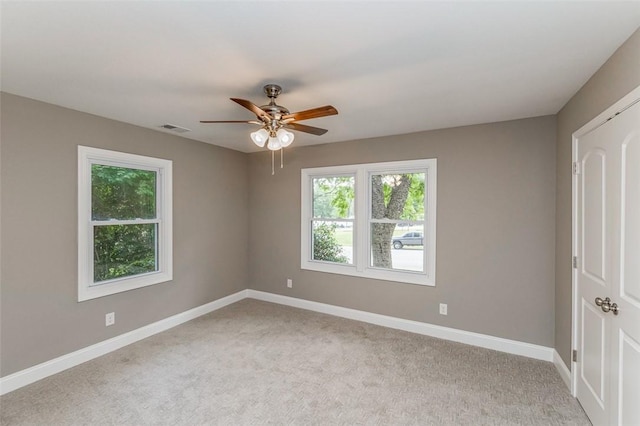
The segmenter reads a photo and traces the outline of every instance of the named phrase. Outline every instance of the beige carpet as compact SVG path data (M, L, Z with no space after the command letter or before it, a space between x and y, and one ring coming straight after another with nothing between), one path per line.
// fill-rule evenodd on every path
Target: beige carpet
M288 307L247 299L218 311L0 397L1 425L314 425L336 424L399 425L544 425L589 424L578 403L572 398L552 364Z

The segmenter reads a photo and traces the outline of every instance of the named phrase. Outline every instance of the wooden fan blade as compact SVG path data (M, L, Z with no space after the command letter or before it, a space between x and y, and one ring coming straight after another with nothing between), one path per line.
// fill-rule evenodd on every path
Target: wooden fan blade
M217 121L207 120L201 120L200 123L235 123L256 124L264 124L255 120L245 120L241 121L235 120L221 120Z
M289 123L284 126L293 130L299 131L316 135L322 135L324 134L329 130L320 128L305 125L297 123Z
M293 121L297 121L310 119L323 117L333 115L337 115L338 111L334 107L329 105L324 106L307 110L293 113L285 115L281 118L284 120L293 119Z
M235 98L230 98L231 100L248 109L254 113L259 118L264 120L269 124L273 118L266 112L251 102L246 100Z

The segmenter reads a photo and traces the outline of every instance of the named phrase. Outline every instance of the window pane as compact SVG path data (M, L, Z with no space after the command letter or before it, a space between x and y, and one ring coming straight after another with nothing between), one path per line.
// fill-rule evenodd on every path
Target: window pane
M377 174L371 175L371 219L409 220L419 221L424 220L425 182L425 173L407 173L403 174Z
M139 218L144 219L152 219L156 217L156 186L157 172L153 171L111 166L96 164L92 164L91 173L92 220L106 220L111 219L126 220Z
M355 178L352 176L344 176L340 177L317 177L312 179L313 187L313 217L318 218L350 219L354 217Z
M94 227L94 283L156 271L157 267L156 257L157 253L156 235L157 231L157 224L116 225L98 226Z
M313 231L312 239L313 243L312 252L312 259L316 260L339 263L349 264L353 264L353 223L348 221L313 221Z
M424 229L423 225L404 226L393 223L371 223L371 266L380 268L424 272Z

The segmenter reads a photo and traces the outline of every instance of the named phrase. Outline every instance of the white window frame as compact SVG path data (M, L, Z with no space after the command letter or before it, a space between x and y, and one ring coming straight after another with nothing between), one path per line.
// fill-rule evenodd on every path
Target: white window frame
M437 160L433 158L416 160L311 168L301 169L301 269L413 284L432 286L436 286L436 212L437 190ZM370 178L372 174L404 173L425 173L425 219L423 260L424 270L420 272L378 268L370 266L370 256L371 238L369 230L370 219L371 193ZM313 178L341 176L355 175L355 206L353 264L344 264L312 260Z
M78 145L78 298L79 302L135 289L172 280L172 167L172 161L168 160L83 146ZM156 218L151 220L116 220L108 222L115 224L153 223L157 224L157 270L153 272L124 277L97 283L93 282L94 254L94 226L101 221L92 221L91 184L91 168L92 164L97 164L153 171L157 172L156 189Z

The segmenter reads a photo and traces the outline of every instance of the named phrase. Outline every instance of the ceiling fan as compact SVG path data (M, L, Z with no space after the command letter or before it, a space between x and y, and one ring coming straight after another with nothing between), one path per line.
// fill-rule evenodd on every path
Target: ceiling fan
M251 133L251 139L258 147L264 147L267 143L267 148L273 151L279 150L288 146L293 142L294 135L286 129L317 135L324 135L328 130L298 123L300 121L339 114L333 106L329 105L292 113L286 108L275 103L276 99L282 91L281 86L274 84L266 84L263 89L270 101L268 105L258 106L247 100L235 98L230 99L252 112L256 115L256 119L243 121L231 120L216 121L202 120L201 123L246 123L260 125L261 129Z

